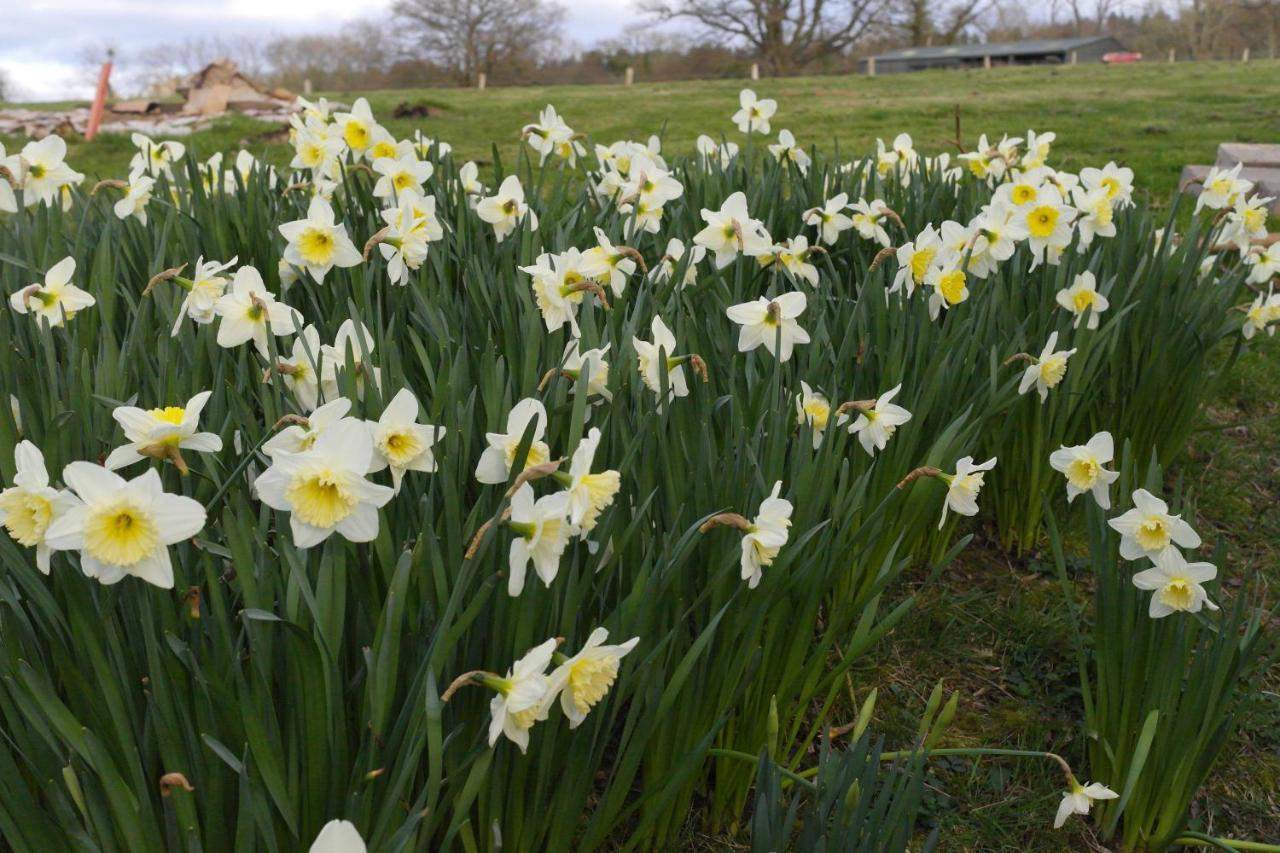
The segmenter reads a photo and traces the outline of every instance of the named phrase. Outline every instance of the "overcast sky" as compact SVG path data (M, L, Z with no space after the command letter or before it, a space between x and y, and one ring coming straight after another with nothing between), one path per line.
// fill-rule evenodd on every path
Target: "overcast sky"
M25 100L50 100L92 97L92 85L84 79L79 60L84 47L112 43L123 52L168 43L178 46L188 38L206 36L245 36L333 31L352 18L385 15L393 0L0 0L0 66L14 85L16 95ZM631 0L559 0L569 11L567 27L569 37L584 46L618 34L631 13Z

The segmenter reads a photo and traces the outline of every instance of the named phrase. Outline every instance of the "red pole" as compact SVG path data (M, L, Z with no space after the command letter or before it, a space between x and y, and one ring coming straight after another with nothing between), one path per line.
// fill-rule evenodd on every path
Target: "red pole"
M107 61L103 64L101 69L94 100L85 134L86 141L91 141L96 135L100 126L109 89L109 78L112 68L113 51L108 50Z

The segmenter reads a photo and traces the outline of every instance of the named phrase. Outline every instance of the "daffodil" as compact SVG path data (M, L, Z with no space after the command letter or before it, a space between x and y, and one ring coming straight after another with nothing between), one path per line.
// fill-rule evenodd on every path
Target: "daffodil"
M1109 485L1119 477L1118 472L1108 470L1103 466L1114 459L1114 446L1110 432L1103 431L1096 434L1084 445L1061 447L1050 455L1050 466L1066 476L1068 504L1078 495L1087 492L1092 494L1095 500L1102 509L1110 509Z
M1070 790L1064 792L1054 822L1054 829L1061 828L1072 814L1088 815L1093 802L1100 800L1108 800L1118 798L1118 794L1100 783L1081 784L1072 777Z
M72 284L71 279L77 266L73 257L67 257L50 268L45 274L44 282L32 284L12 294L9 300L12 310L20 314L29 314L38 321L43 320L51 327L58 327L71 318L79 311L92 306L96 303L95 297Z
M1029 235L1027 241L1034 258L1033 268L1041 263L1057 264L1062 252L1070 242L1073 231L1072 224L1077 212L1075 208L1065 203L1060 192L1055 187L1047 186L1041 188L1035 202L1021 209L1022 223Z
M0 213L16 213L18 209L17 197L14 190L14 186L4 174L0 174ZM4 145L0 142L0 167L7 171L14 182L19 181L22 170L19 157L15 155L6 155Z
M584 532L590 532L595 526L601 512L611 504L620 488L621 481L619 471L607 470L597 473L591 473L592 464L601 439L600 430L593 427L577 447L571 459L569 472L565 474L557 471L556 478L564 486L569 497L568 516L571 523Z
M476 163L469 161L461 166L458 171L458 180L460 188L467 200L468 206L474 208L479 198L487 191L478 179L478 167Z
M530 231L537 231L538 223L536 214L525 201L524 191L516 175L508 175L500 186L496 195L480 199L475 206L475 210L480 219L492 225L496 240L499 244L515 230L521 221L528 221Z
M366 846L361 836L353 824L344 820L332 820L324 825L309 849L309 853L366 853Z
M312 448L321 435L339 423L349 422L358 423L356 419L347 417L351 407L351 401L343 397L337 397L315 409L309 416L299 422L290 423L265 442L262 447L263 453L272 459L279 452L296 454L304 452Z
M1079 214L1075 221L1076 230L1079 235L1078 249L1082 251L1088 248L1095 237L1114 237L1116 233L1113 205L1105 187L1088 190L1078 187L1073 194L1073 203Z
M63 480L75 495L67 509L51 523L45 533L45 542L52 550L79 550L82 573L104 584L114 584L129 575L163 588L173 588L174 579L168 546L189 539L202 529L206 520L205 507L191 498L164 492L158 472L154 468L129 481L96 464L80 461L71 463L63 470Z
M281 234L288 242L283 255L285 261L297 267L306 269L318 283L323 283L326 275L334 267L346 268L358 265L363 261L361 253L354 245L343 226L335 222L335 216L332 206L319 196L312 198L305 218L278 225Z
M694 236L693 242L715 253L716 268L722 269L732 263L739 253L749 256L757 256L770 250L772 242L760 221L750 217L747 207L745 194L738 190L729 196L718 211L702 209L700 215L707 226Z
M378 510L394 496L393 489L367 481L366 475L373 464L374 442L364 422L344 418L323 431L309 449L296 453L278 449L273 453L271 466L256 479L254 486L260 500L272 508L290 513L290 524L294 545L303 549L318 545L335 532L353 542L369 542L377 537L379 526Z
M514 598L523 592L528 564L532 561L536 575L549 587L559 572L560 560L570 538L576 531L568 518L571 496L569 492L560 492L535 499L532 487L524 482L511 498L511 515L507 525L516 535L510 546L509 559L508 593Z
M556 331L567 323L574 335L578 334L576 313L587 292L593 288L599 291L599 285L594 283L597 278L607 276L609 272L608 264L600 254L593 252L582 253L573 247L562 253L538 255L535 264L519 268L531 276L531 287L538 307L548 331Z
M176 278L187 291L170 335L175 337L179 334L184 319L188 318L200 325L211 324L216 316L215 303L225 292L228 279L220 274L238 263L238 256L225 263L211 261L207 262L201 256L196 263L194 271L190 279Z
M1276 326L1280 321L1280 294L1274 294L1269 287L1266 294L1259 293L1245 312L1245 319L1242 326L1242 335L1246 340L1250 339L1259 331L1265 331L1269 335L1274 335Z
M522 134L534 151L540 155L540 164L545 163L547 157L552 154L567 161L570 167L575 166L577 157L586 155L585 149L578 140L578 136L557 113L553 105L547 105L540 114L538 123L524 126Z
M633 336L633 343L638 359L641 376L646 386L656 394L661 395L662 374L666 372L668 388L668 402L689 393L684 372L683 364L688 358L674 355L677 344L674 335L659 315L655 315L651 323L652 343Z
M1074 315L1073 328L1078 328L1082 320L1088 317L1086 329L1096 329L1099 325L1101 313L1109 308L1109 300L1097 291L1095 275L1090 271L1085 271L1075 276L1070 287L1059 291L1055 296L1057 304Z
M697 266L705 257L707 250L705 246L695 245L687 248L679 238L673 237L668 240L663 258L652 269L650 275L655 283L663 283L672 279L688 250L689 258L678 286L682 288L695 283L697 279Z
M949 510L963 516L974 516L978 513L977 497L984 483L985 473L995 467L997 461L996 457L975 465L972 456L965 456L957 461L955 473L938 475L948 487L938 529L942 529L945 524Z
M774 247L771 253L759 256L758 259L765 267L777 263L794 278L815 287L819 285L819 275L817 267L808 261L814 250L809 247L807 236L799 235L789 240L785 240Z
M811 163L811 157L802 148L798 147L794 136L790 130L784 129L779 132L777 144L768 145L768 150L778 162L790 162L794 164L801 175L805 175Z
M499 484L507 482L520 445L532 422L533 426L532 436L525 462L525 468L548 461L550 457L550 449L542 439L546 431L547 417L545 408L541 402L533 398L526 398L515 405L507 416L506 433L486 433L487 447L482 454L475 471L475 477L479 482L487 484Z
M907 296L926 283L926 276L933 267L934 261L942 247L940 235L930 223L910 242L905 243L894 251L899 269L889 290L890 294L904 289Z
M1052 143L1057 138L1054 132L1037 133L1033 130L1028 130L1025 141L1026 149L1021 161L1022 168L1033 168L1043 166L1048 158L1050 153Z
M874 456L877 451L883 450L896 431L897 427L908 422L913 416L908 410L891 402L901 390L900 384L881 395L868 406L857 409L859 415L848 428L850 434L856 434L861 445L869 455Z
M334 343L323 347L325 373L321 381L331 381L336 385L338 375L350 367L356 378L356 393L363 396L365 379L370 377L375 386L381 387L381 369L371 364L369 358L375 350L375 341L368 328L352 319L347 319L340 326L335 336Z
M1133 585L1141 590L1153 592L1149 605L1148 612L1150 618L1161 618L1175 612L1197 613L1205 606L1212 610L1219 610L1218 606L1209 599L1203 583L1215 579L1217 572L1216 566L1207 562L1197 562L1189 563L1177 548L1169 547L1152 556L1153 567L1137 573L1132 578Z
M810 427L812 434L812 443L815 450L821 445L822 439L829 422L831 413L831 406L826 396L813 390L806 381L801 380L802 392L795 397L795 404L797 415L797 423L802 425L806 424Z
M324 358L318 330L312 325L307 325L294 341L289 358L281 358L277 365L277 370L281 375L285 385L292 393L303 411L310 412L317 408L322 390L326 399L333 399L338 393L335 379L327 376L323 369Z
M1033 387L1037 389L1042 402L1046 400L1050 390L1056 387L1065 376L1069 358L1077 349L1059 351L1055 349L1059 334L1055 330L1050 335L1041 355L1025 368L1019 387L1019 394L1025 394Z
M947 264L948 265L934 264L926 271L924 282L932 288L928 306L931 319L936 320L943 308L949 309L969 299L968 276L964 269L957 265Z
M716 163L722 168L727 168L738 154L739 146L735 143L726 141L718 143L710 136L703 134L696 139L695 147L700 157L704 168L709 168L711 164Z
M372 459L370 474L390 466L394 491L399 492L405 471L435 472L437 465L433 449L446 433L446 428L418 423L419 402L411 391L406 388L400 390L387 405L378 421L368 423L372 435L375 454Z
M117 470L147 458L161 459L170 458L182 470L186 470L179 451L216 452L222 450L222 439L214 433L198 432L198 419L212 392L204 391L191 398L185 406L171 406L146 410L132 406L121 406L114 409L111 415L123 429L129 442L113 450L103 464L108 470Z
M1246 196L1242 194L1237 197L1235 202L1224 218L1221 241L1234 244L1242 254L1250 251L1254 240L1265 238L1268 233L1267 224L1271 203L1275 201L1274 197Z
M84 177L65 163L66 142L56 134L51 134L39 140L27 143L18 156L19 169L16 173L22 187L24 205L28 207L41 203L53 205L63 187L79 182Z
M274 296L267 291L260 273L253 266L243 266L236 271L227 291L213 302L214 312L221 318L216 343L225 348L235 347L252 340L258 352L265 358L269 357L268 335L280 336L293 333L301 321L300 315L292 308L275 300Z
M603 272L593 276L609 286L615 296L622 297L628 277L633 274L637 267L634 250L615 246L605 232L597 226L593 229L597 240L597 246L583 253L597 264L603 266Z
M748 588L755 589L761 580L763 567L771 565L788 540L792 514L794 509L791 502L780 497L783 482L779 481L774 484L771 494L761 504L756 516L747 527L741 543L740 577L748 583Z
M407 191L421 194L425 183L435 171L432 163L419 160L411 154L401 158L381 157L373 161L372 168L379 177L372 192L374 196L380 198L399 197L400 193Z
M185 153L185 147L182 143L171 140L157 142L143 134L134 132L130 138L138 150L131 160L129 166L131 174L143 173L154 178L162 174L172 177L172 166L181 160Z
M777 109L777 102L772 99L758 99L753 90L743 89L739 96L740 110L731 118L741 133L753 133L770 134L770 129L769 121Z
M1090 189L1102 188L1114 206L1119 207L1132 205L1132 191L1134 174L1131 168L1117 166L1114 162L1110 162L1101 169L1093 168L1082 168L1079 176L1082 185Z
M819 228L819 240L826 245L834 245L842 232L853 227L853 220L844 212L848 206L848 193L840 193L826 200L821 208L812 208L803 214L803 223Z
M491 721L488 733L489 746L494 746L500 736L505 736L519 747L523 754L528 750L529 731L538 719L549 684L545 674L558 641L553 638L532 649L514 663L504 678L485 679L497 692L490 702Z
M116 217L122 220L132 217L136 218L143 226L147 224L147 213L146 209L151 199L155 184L155 179L146 173L131 173L124 196L115 203L113 210Z
M557 665L548 678L547 688L540 707L539 719L545 719L550 706L558 699L572 730L580 725L589 713L605 696L616 680L622 659L639 644L639 637L634 637L622 644L606 645L608 631L601 627L593 630L580 651L570 658L553 652L552 659Z
M37 568L46 575L50 572L51 550L45 539L51 523L75 503L68 492L51 488L43 454L31 441L22 440L14 448L15 471L13 485L0 491L0 523L15 542L22 546L35 549Z
M740 325L738 352L747 352L763 345L768 352L783 363L790 359L795 345L809 343L809 334L799 325L797 318L805 311L807 299L804 293L798 291L781 295L773 299L761 297L754 301L731 306L725 310L730 320Z
M580 350L581 341L573 339L567 345L562 357L560 372L575 381L573 393L577 393L577 382L584 369L588 374L586 394L590 396L601 396L607 401L612 401L612 393L608 387L609 373L609 364L606 357L610 348L608 343L604 347Z
M1240 177L1244 163L1240 162L1227 170L1214 166L1206 176L1194 210L1198 213L1202 209L1222 210L1233 206L1238 197L1248 194L1253 188L1253 182Z
M1137 489L1132 496L1134 507L1121 515L1108 521L1109 526L1122 535L1119 550L1120 556L1128 560L1136 560L1145 557L1154 558L1175 545L1185 548L1199 548L1202 539L1188 523L1179 516L1169 515L1167 504L1144 489Z
M362 97L355 101L350 112L335 113L333 119L346 146L358 156L368 148L372 142L377 124L373 116L367 100Z

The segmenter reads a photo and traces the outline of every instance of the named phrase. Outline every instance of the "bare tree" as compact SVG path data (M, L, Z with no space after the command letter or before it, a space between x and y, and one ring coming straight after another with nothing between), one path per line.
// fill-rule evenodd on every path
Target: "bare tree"
M481 71L491 75L500 64L527 62L541 49L550 58L554 58L564 19L564 8L546 0L397 0L393 7L393 12L416 30L421 48L436 62L453 70L461 82L471 83Z
M700 24L709 37L739 42L751 47L777 74L799 68L826 55L842 52L857 42L887 11L890 0L642 0L639 8L664 20L687 19Z
M9 78L4 70L0 68L0 104L12 98L14 94L11 90Z
M982 16L995 9L999 5L997 0L954 0L948 3L937 0L899 0L892 9L891 28L911 45L948 44L954 43L968 30L974 27Z

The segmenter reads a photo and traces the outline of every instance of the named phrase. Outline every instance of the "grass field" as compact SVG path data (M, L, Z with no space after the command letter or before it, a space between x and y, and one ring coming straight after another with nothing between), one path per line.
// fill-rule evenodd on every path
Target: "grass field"
M860 153L903 130L927 153L951 148L958 106L963 140L970 148L979 133L1021 135L1029 128L1057 133L1053 163L1066 171L1114 160L1135 169L1139 191L1158 202L1174 190L1183 164L1212 162L1219 141L1280 142L1280 61L944 72L874 78L814 77L758 81L756 92L780 101L774 129L790 128L801 141ZM909 736L927 687L940 678L962 693L961 711L951 735L961 744L1050 749L1078 755L1078 695L1067 616L1047 554L1011 557L979 537L945 578L923 589L915 613L852 674L851 688L859 701L872 686L881 689L876 722L887 734ZM715 80L654 85L382 92L366 93L376 114L397 137L416 127L453 145L456 159L493 160L489 139L507 140L499 154L515 152L519 128L548 102L597 143L663 132L664 149L687 150L699 132L726 127L741 81ZM1229 576L1259 575L1280 584L1280 345L1268 339L1242 360L1206 412L1197 438L1174 471L1199 497L1197 528L1231 543ZM1097 850L1084 820L1058 835L1046 832L1059 781L1035 766L967 760L935 764L932 814L944 827L944 850ZM1247 708L1238 733L1197 807L1206 828L1217 835L1280 841L1280 667L1273 665ZM280 164L287 157L274 127L236 116L184 140L200 157L241 146ZM127 137L106 135L94 143L72 142L68 162L93 176L120 176L134 150ZM433 113L426 119L393 120L391 110L400 102L426 103ZM697 838L691 844L717 850L725 840ZM357 93L329 93L329 97L348 102ZM21 141L3 138L10 151Z

